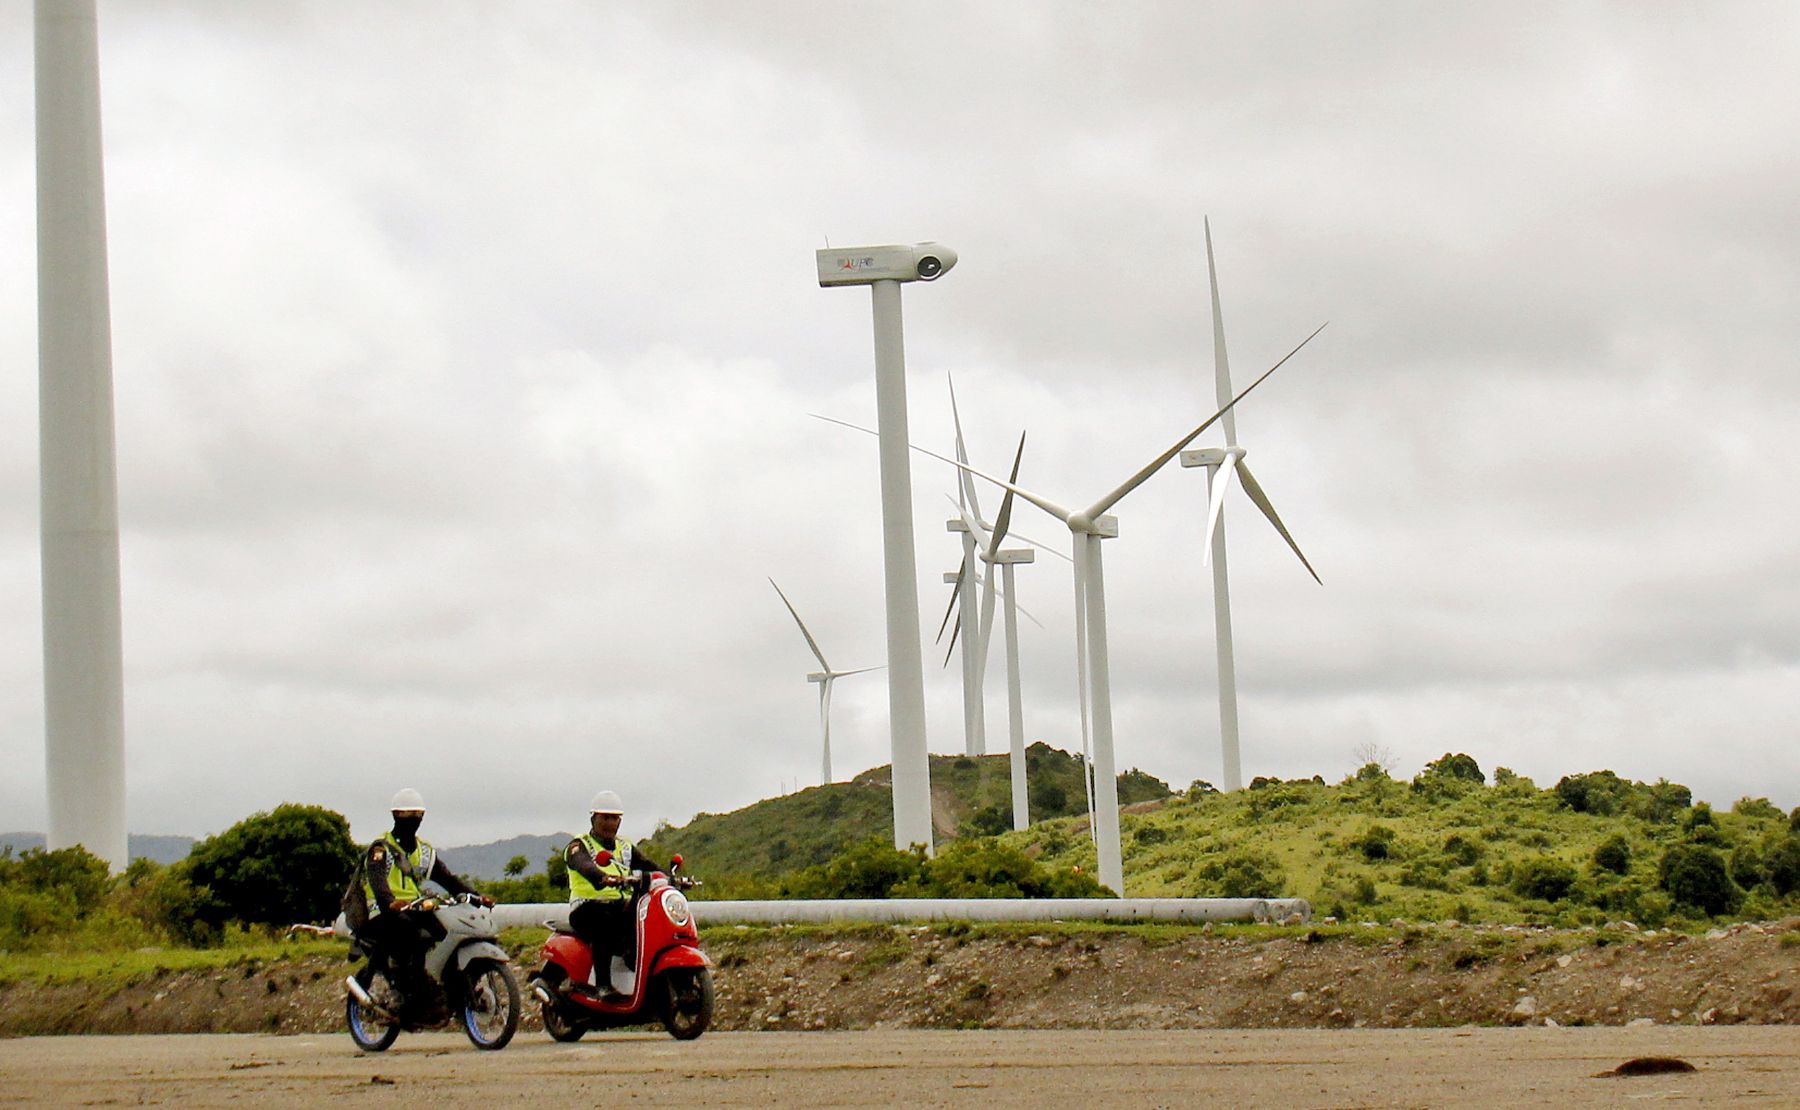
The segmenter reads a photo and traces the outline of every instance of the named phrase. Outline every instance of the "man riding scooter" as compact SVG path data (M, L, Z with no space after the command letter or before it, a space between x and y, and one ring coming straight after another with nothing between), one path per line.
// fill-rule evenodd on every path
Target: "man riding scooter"
M609 990L605 970L618 955L628 966L632 965L635 925L629 881L632 870L649 872L666 870L661 865L638 852L631 841L618 835L624 813L620 796L612 790L601 790L590 803L590 827L588 833L571 841L565 850L569 884L570 929L591 947L598 980L597 990L603 994ZM569 989L582 989L585 984L565 984Z

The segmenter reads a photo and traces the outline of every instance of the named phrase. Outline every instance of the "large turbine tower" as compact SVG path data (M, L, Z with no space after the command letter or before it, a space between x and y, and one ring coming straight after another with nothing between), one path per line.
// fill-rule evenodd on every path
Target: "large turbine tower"
M1243 788L1231 616L1229 599L1223 502L1234 475L1246 493L1299 558L1316 583L1320 578L1295 542L1245 461L1246 450L1238 445L1234 411L1226 411L1222 421L1227 447L1183 451L1180 460L1183 467L1206 467L1209 488L1208 539L1203 564L1209 564L1212 571L1219 692L1223 786L1228 792ZM1220 296L1208 219L1205 230L1215 356L1215 381L1219 405L1225 404L1232 395Z
M37 147L41 542L48 805L47 845L52 850L79 844L120 870L127 865L118 513L95 0L37 0L35 11L36 143Z

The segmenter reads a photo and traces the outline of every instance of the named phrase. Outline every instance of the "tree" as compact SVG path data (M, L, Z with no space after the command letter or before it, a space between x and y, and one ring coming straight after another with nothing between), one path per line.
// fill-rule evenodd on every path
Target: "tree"
M1659 866L1659 884L1677 903L1701 910L1711 916L1732 912L1741 902L1742 893L1732 881L1725 858L1711 848L1695 844L1677 844L1666 852Z
M516 878L523 874L529 866L529 860L525 855L520 854L510 858L504 868L504 875L509 878Z
M1558 859L1540 856L1523 859L1514 866L1511 885L1522 896L1552 902L1563 900L1574 890L1578 877L1575 868Z
M1629 841L1622 834L1615 834L1595 849L1593 860L1596 868L1624 876L1629 871L1632 855Z
M330 921L337 914L341 895L360 854L342 814L317 806L285 804L243 820L217 835L198 842L177 869L196 890L196 917L214 927L230 921L263 924Z
M1423 774L1467 781L1478 784L1485 784L1486 777L1475 760L1466 754L1458 753L1445 753L1440 759L1429 762L1423 770Z

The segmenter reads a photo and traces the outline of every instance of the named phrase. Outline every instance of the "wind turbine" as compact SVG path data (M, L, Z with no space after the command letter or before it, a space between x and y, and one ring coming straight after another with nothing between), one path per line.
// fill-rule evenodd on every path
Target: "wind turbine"
M1043 496L914 444L913 449L1010 491L1064 523L1069 528L1074 546L1079 658L1084 658L1093 753L1092 768L1099 881L1122 896L1124 891L1118 817L1118 807L1101 540L1118 536L1117 520L1106 512L1145 482L1321 332L1323 324L1226 404L1121 484L1085 509L1071 510Z
M1244 460L1246 452L1237 442L1234 412L1226 411L1222 421L1227 446L1183 451L1180 459L1182 467L1205 467L1209 487L1208 536L1203 565L1210 564L1212 572L1218 668L1223 776L1225 790L1234 791L1243 788L1241 763L1223 507L1227 490L1234 476L1247 494L1297 556L1316 582L1321 580L1292 537ZM1217 396L1221 405L1231 397L1228 359L1209 219L1204 226L1211 298Z
M809 682L818 684L820 688L820 719L822 734L822 783L828 784L834 781L832 772L829 719L832 685L838 678L883 669L879 666L840 671L832 669L815 640L792 604L771 577L770 582L795 620L807 643L823 669L807 676Z

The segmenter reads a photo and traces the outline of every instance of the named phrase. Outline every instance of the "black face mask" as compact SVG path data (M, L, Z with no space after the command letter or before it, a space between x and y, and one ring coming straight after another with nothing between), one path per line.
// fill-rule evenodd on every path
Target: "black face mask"
M396 840L410 852L416 842L416 834L422 823L422 817L416 816L401 817L397 816L393 819L393 832Z

